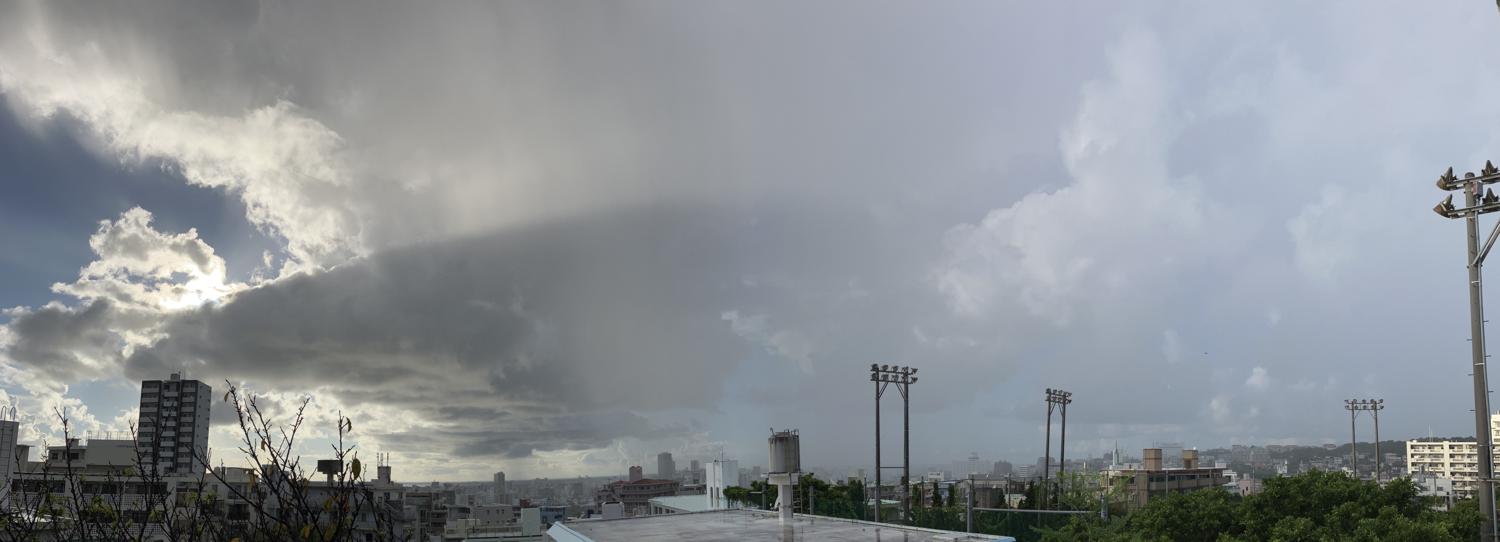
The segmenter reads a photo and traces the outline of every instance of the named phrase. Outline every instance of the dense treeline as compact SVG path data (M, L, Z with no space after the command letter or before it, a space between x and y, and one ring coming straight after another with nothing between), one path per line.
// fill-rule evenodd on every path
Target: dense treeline
M1435 500L1420 496L1417 486L1403 478L1382 485L1337 473L1314 471L1292 476L1267 479L1262 493L1243 498L1218 488L1156 499L1140 509L1124 513L1118 487L1106 492L1112 519L1104 521L1096 513L1071 517L1020 513L977 513L973 529L980 533L1008 535L1023 541L1068 542L1313 542L1416 541L1429 542L1476 540L1481 519L1474 501L1461 501L1448 511L1434 510ZM870 520L863 486L844 482L831 484L806 475L800 480L798 512L805 512L809 493L817 515ZM911 525L957 531L967 529L963 499L933 498L937 491L914 485ZM730 488L725 495L749 507L760 508L764 491L766 507L776 502L776 488L755 481L750 488ZM1078 505L1066 508L1082 509L1085 502L1099 503L1097 498L1086 495L1079 478L1058 500ZM1032 489L1021 506L1038 501ZM885 518L895 517L894 507Z
M1434 511L1432 499L1419 496L1417 486L1403 478L1381 485L1342 474L1314 471L1294 476L1267 479L1262 493L1242 498L1222 490L1209 490L1160 498L1127 515L1107 522L1094 518L1078 518L1064 528L1045 532L1042 540L1053 542L1225 542L1258 541L1293 542L1417 541L1434 542L1477 540L1480 518L1474 501L1461 501L1449 511Z

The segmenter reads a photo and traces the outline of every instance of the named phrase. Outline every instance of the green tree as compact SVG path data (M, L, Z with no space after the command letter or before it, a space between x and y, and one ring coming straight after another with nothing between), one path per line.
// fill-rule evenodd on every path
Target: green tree
M1158 498L1126 516L1104 522L1096 516L1074 517L1069 524L1056 529L1042 529L1042 541L1133 542L1190 541L1234 542L1266 541L1281 542L1317 541L1322 542L1408 541L1458 542L1477 538L1480 519L1477 505L1471 500L1462 501L1448 511L1434 511L1432 499L1421 497L1415 485L1405 478L1382 484L1354 479L1341 473L1315 472L1267 480L1264 492L1241 499L1218 488Z

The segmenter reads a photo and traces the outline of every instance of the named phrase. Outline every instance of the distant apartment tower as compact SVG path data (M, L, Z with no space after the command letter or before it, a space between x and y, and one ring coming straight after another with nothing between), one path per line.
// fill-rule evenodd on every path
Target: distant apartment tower
M657 459L657 478L669 480L675 478L675 463L670 452L663 452L658 454Z
M8 507L9 491L16 476L19 464L25 462L27 458L19 457L18 449L19 424L16 418L15 408L0 410L0 504Z
M493 502L499 504L503 504L507 503L506 486L506 479L504 471L500 471L493 474Z
M207 468L209 417L212 398L212 388L203 382L182 379L180 373L173 373L169 380L149 380L142 383L137 426L138 430L137 445L144 463L149 466L154 465L162 474L198 474Z
M642 467L638 466L629 466L628 481L633 482L641 480L644 478L643 474Z

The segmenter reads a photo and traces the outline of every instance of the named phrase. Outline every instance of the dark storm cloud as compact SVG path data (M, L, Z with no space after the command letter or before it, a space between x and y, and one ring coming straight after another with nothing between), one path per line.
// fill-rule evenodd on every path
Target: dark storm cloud
M1181 440L1204 446L1231 440L1320 439L1341 422L1333 394L1378 394L1419 407L1390 410L1393 428L1463 427L1465 404L1444 390L1463 381L1461 321L1447 310L1463 306L1457 233L1426 211L1435 197L1426 179L1448 163L1481 163L1495 143L1500 64L1480 46L1423 39L1441 29L1493 42L1493 13L1480 5L1193 6L1181 4L719 4L473 4L350 6L272 2L231 6L154 5L144 10L36 4L0 16L0 90L24 118L73 113L96 130L104 156L159 160L250 204L242 214L318 264L276 272L215 303L160 313L161 336L139 337L123 368L134 379L178 369L291 391L319 390L366 417L397 408L412 420L359 420L387 443L472 457L605 447L628 436L679 437L698 429L661 420L693 417L758 457L760 430L793 420L805 430L809 458L849 458L867 440L865 367L872 362L921 364L923 385L912 406L934 443L917 454L1006 449L1033 457L1040 388L1065 387L1077 393L1070 437ZM0 335L32 360L59 359L55 373L15 360L51 380L116 369L86 300L76 307L34 309Z
M120 338L111 330L116 313L108 300L99 300L76 309L54 304L34 309L20 310L11 313L12 320L8 325L16 340L8 346L6 354L13 360L45 376L46 381L39 384L76 382L109 374L119 355Z

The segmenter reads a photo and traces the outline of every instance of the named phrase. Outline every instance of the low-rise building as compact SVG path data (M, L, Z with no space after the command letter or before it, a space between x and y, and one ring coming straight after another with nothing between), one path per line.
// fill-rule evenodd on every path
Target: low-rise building
M644 479L637 480L618 480L605 485L596 495L596 503L601 505L608 502L617 502L622 503L626 515L644 515L649 513L650 500L657 497L673 496L678 494L680 483L674 480Z
M1132 466L1109 471L1111 480L1123 480L1129 501L1133 507L1143 506L1152 499L1175 493L1184 493L1223 486L1231 482L1221 467L1201 467L1198 463L1197 450L1182 450L1183 468L1168 468L1163 465L1161 449L1148 448L1143 451L1143 463L1138 467Z

